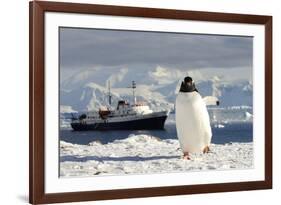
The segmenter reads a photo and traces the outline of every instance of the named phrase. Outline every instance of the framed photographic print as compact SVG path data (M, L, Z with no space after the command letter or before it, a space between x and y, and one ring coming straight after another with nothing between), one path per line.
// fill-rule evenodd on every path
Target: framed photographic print
M30 5L30 204L129 198L249 190L272 188L272 16L267 16L176 10L67 3L32 1Z

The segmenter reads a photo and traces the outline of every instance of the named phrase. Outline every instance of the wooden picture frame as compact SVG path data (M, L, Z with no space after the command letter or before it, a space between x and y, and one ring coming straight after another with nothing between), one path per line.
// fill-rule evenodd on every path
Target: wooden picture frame
M30 68L29 79L30 85L29 89L30 95L29 113L30 117L29 122L29 129L30 133L29 144L29 201L33 204L97 200L160 196L190 194L252 190L272 188L272 17L268 16L237 14L207 12L144 8L112 6L85 4L34 1L29 4L30 32L29 37L30 47L29 56ZM261 25L265 26L265 48L264 52L265 60L264 70L265 74L265 142L264 146L265 152L265 180L259 181L206 184L156 187L110 190L88 191L61 193L45 193L45 162L45 146L44 141L45 133L45 100L48 96L45 95L45 84L44 72L45 74L44 43L44 16L46 12L62 12L80 14L91 14L119 16L149 18L166 19L203 21L212 22L239 23Z

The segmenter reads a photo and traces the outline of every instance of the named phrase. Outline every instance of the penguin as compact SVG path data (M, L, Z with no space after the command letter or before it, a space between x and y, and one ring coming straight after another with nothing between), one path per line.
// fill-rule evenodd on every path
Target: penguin
M181 149L183 152L183 159L190 159L189 153L205 153L209 152L209 148L211 141L212 133L209 116L206 105L217 105L220 103L216 97L210 96L203 99L196 88L193 80L191 77L187 76L181 84L179 92L176 98L176 105L175 110L177 135L179 140Z

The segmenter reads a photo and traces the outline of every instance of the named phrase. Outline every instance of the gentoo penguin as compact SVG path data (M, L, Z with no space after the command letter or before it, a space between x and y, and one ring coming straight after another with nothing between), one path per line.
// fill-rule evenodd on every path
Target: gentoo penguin
M179 92L176 98L176 106L175 110L177 135L180 143L181 148L184 154L184 159L189 159L189 153L205 153L209 151L209 146L211 142L212 134L210 123L209 115L207 110L206 103L211 104L215 101L218 106L218 102L216 97L207 97L204 101L196 88L192 78L188 76L184 78L184 80L181 84Z

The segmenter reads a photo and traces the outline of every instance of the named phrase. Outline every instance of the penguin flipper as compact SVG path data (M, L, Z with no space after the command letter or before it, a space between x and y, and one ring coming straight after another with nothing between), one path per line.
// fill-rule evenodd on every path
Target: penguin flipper
M204 103L205 101L206 106L214 105L218 106L219 104L219 99L217 97L213 96L207 96L203 98Z

